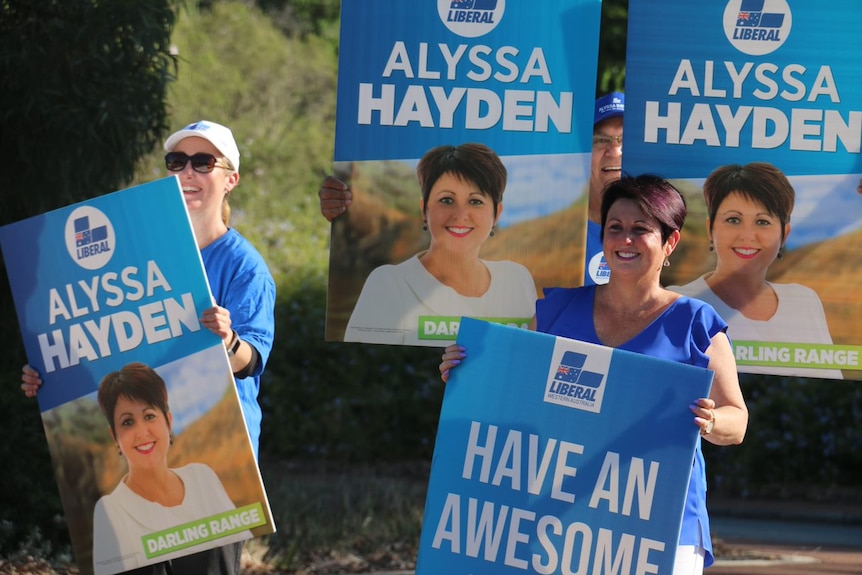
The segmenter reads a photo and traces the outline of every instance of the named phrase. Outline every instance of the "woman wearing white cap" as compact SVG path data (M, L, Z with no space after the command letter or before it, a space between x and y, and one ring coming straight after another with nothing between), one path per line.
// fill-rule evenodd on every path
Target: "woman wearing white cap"
M245 420L255 454L258 450L262 412L257 399L260 387L260 378L272 347L274 331L275 284L266 264L255 248L234 229L229 227L229 195L239 182L240 154L232 133L227 127L208 121L200 121L188 125L170 136L165 143L165 163L168 171L178 176L214 299L216 304L202 313L201 323L223 340L227 350ZM235 543L216 549L147 567L142 572L157 574L168 573L239 574L242 543ZM22 389L26 395L33 397L41 384L39 373L25 365L22 376Z
M170 136L165 143L167 169L178 176L216 305L203 312L202 323L222 338L227 349L252 443L257 453L260 432L261 410L257 400L261 374L271 349L274 333L275 284L266 264L255 248L233 228L228 227L229 195L240 181L238 149L230 129L212 122L200 121L189 125Z

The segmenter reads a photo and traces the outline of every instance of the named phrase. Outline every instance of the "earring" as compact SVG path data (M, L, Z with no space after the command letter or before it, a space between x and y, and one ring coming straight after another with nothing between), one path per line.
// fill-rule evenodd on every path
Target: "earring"
M713 252L714 250L714 246L712 242L713 241L710 241L708 249L708 251Z
M427 223L423 223L422 230L424 231L428 231Z
M776 258L778 259L782 259L783 255L783 248L784 247L780 248L778 253L777 254Z
M493 226L492 225L489 236L492 237L495 235L495 230Z
M121 457L123 457L123 453L120 447L118 445L117 447L118 455Z
M666 256L665 260L664 258L663 267L668 267L671 265L669 260Z

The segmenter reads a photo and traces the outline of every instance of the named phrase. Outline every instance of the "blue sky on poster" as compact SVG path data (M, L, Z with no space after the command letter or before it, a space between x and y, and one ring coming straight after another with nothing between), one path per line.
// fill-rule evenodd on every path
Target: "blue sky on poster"
M206 413L221 400L228 383L234 385L233 377L227 377L229 368L222 344L220 344L176 361L156 368L168 385L170 409L173 415L175 435L181 433L184 428Z
M504 210L498 225L501 229L520 222L542 217L566 208L579 198L586 190L589 180L590 153L531 156L508 156L502 158L509 175L507 187L504 197Z
M793 176L789 178L797 194L797 200L791 219L792 230L787 244L790 249L811 243L845 235L862 227L862 194L857 193L857 186L860 180L860 174L841 174L828 176L819 175L809 176Z
M796 191L796 201L791 217L791 232L787 240L787 248L792 250L814 243L841 236L862 228L862 195L856 191L862 174L839 174L833 175L787 176ZM702 189L704 179L684 179Z

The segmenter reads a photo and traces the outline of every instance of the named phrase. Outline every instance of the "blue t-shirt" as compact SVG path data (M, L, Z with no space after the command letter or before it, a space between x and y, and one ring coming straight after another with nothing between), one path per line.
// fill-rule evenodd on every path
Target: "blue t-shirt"
M259 359L252 374L242 379L235 377L240 402L255 454L259 452L259 441L262 412L257 399L260 388L260 378L272 349L274 334L275 283L262 257L252 245L235 230L229 229L227 233L201 250L202 259L216 304L227 309L231 316L232 327L245 342L253 346L259 354Z
M727 330L727 325L709 304L696 299L681 296L640 333L616 348L664 359L706 368L710 362L706 352L714 335ZM593 315L596 285L579 288L549 288L544 290L545 297L536 303L537 331L601 345L594 326ZM704 564L707 568L714 562L706 504L706 485L705 466L700 442L698 438L684 511L679 545L700 545L707 551Z

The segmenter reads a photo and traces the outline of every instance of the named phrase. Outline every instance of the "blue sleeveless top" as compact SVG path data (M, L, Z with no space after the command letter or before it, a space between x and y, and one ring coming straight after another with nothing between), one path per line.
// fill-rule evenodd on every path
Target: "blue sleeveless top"
M681 296L640 333L616 348L706 368L709 361L706 351L714 335L727 330L727 325L709 304L696 299ZM544 290L545 297L536 303L537 331L601 345L594 326L593 315L596 285L579 288L548 288ZM714 563L706 504L706 488L705 465L700 442L698 438L685 506L679 544L702 546L706 551L704 566L708 567Z

